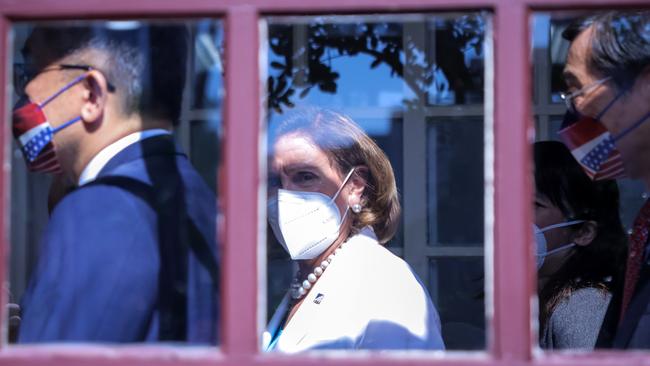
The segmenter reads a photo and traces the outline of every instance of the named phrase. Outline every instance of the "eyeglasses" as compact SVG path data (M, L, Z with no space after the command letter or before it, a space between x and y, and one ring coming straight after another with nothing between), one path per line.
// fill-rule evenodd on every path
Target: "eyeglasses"
M38 75L44 72L66 70L81 70L86 71L97 70L93 66L85 65L62 64L40 69L31 64L21 63L15 63L13 69L13 84L15 93L20 96L24 95L26 85ZM115 87L108 81L108 89L111 93L115 91Z
M574 98L579 96L584 95L590 92L600 85L601 85L611 79L611 77L605 77L594 82L578 90L571 93L565 92L560 93L560 96L564 101L568 110L575 114L576 110L574 102Z

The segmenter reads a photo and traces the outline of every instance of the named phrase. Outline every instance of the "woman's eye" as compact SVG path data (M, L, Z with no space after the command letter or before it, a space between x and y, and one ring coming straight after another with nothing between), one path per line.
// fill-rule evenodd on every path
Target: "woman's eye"
M294 177L294 182L300 184L307 184L311 183L317 178L315 174L308 172L298 172Z

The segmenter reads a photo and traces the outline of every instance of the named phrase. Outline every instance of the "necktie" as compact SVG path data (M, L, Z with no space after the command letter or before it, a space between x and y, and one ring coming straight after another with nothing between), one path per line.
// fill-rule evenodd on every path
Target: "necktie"
M640 275L640 271L644 256L645 249L645 245L648 239L648 232L650 228L650 198L641 209L634 223L632 233L630 237L630 242L627 260L623 298L619 323L623 321L624 316L633 294Z

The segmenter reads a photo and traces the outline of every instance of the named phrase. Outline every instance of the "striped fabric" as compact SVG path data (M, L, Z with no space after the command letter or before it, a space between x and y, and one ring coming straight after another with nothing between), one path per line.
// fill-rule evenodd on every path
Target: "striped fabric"
M50 173L57 173L62 171L54 150L53 137L53 131L44 114L40 107L34 103L29 103L13 111L13 133L17 138L17 142L25 158L29 170Z
M596 120L582 115L577 122L566 127L559 131L559 136L566 146L570 149L572 154L582 167L585 172L590 178L594 180L617 179L625 176L624 168L620 153L616 148L614 143L614 139L604 125Z

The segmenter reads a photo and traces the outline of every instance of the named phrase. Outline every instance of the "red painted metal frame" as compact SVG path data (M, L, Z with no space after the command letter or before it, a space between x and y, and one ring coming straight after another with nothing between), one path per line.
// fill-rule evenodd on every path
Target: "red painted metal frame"
M529 78L528 55L528 15L524 4L512 2L507 6L503 2L495 9L494 22L494 79L495 83L494 136L495 149L494 162L495 191L494 204L495 216L494 239L494 317L491 324L492 348L495 358L507 360L530 360L532 340L530 306L533 285L532 258L527 261L521 259L530 257L529 247L520 243L528 243L531 209L524 205L525 198L531 197L529 170L530 161L527 129L531 129L530 114ZM507 104L504 100L506 96L511 99Z
M259 171L258 137L262 104L259 91L261 86L258 61L259 51L259 35L258 14L253 7L238 7L230 9L227 14L226 42L226 65L227 69L226 82L227 93L225 134L226 158L225 192L221 192L226 208L226 219L223 275L224 289L222 300L224 307L222 314L222 346L225 353L246 356L255 354L259 346L259 340L257 322L257 249L259 240L257 236Z
M0 366L47 365L202 365L317 365L328 364L423 365L427 364L448 365L650 365L650 354L606 352L573 355L563 354L534 355L532 349L534 338L531 327L530 297L533 291L534 265L526 243L531 240L529 199L531 191L529 138L532 130L530 110L529 26L530 11L622 6L622 1L608 0L337 0L320 1L290 0L184 0L77 0L63 1L41 0L0 0L0 70L7 70L9 53L8 34L12 21L31 19L151 17L225 17L227 55L224 168L220 195L225 208L225 226L220 234L223 256L221 334L221 350L204 348L77 346L13 346L0 348ZM495 84L494 132L495 142L494 312L490 324L489 348L487 353L461 353L431 356L363 355L297 357L267 356L258 352L257 295L257 238L259 165L260 89L258 56L260 16L269 14L372 13L459 10L486 9L494 12ZM10 143L9 126L6 122L0 132L0 160L4 161L0 186L0 207L6 208L0 216L0 284L6 281L9 235ZM626 6L648 6L647 0L624 0ZM6 117L8 103L0 102L0 115ZM0 89L0 101L8 100L7 87ZM0 72L0 85L7 85L6 72ZM0 291L2 309L7 300ZM0 316L0 329L4 329L4 316Z

